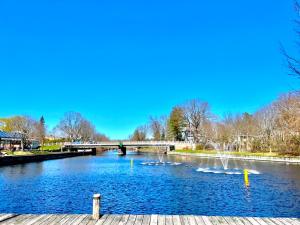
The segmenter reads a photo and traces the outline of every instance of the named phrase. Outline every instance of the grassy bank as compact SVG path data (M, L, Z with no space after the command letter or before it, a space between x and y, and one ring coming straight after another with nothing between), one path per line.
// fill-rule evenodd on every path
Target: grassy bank
M149 147L145 147L143 148L139 148L138 150L139 152L143 152L148 153L146 152L152 153L156 153L160 150L158 149Z
M231 152L227 151L223 153L226 154L238 156L258 156L263 157L261 156L274 157L283 157L286 155L279 155L278 153L260 152ZM176 150L175 152L182 153L186 153L197 154L195 153L202 154L212 154L214 155L218 153L217 151L213 150L193 150L190 149L186 150Z
M43 146L39 149L42 151L60 151L61 149L61 145L46 145L48 146Z
M11 151L5 150L1 152L5 154L6 155L15 156L19 156L36 155L41 155L48 154L54 152L59 152L61 150L61 146L59 145L50 145L48 146L44 146L42 147L38 150L34 150L16 151Z
M49 154L49 152L45 151L39 151L35 150L33 151L2 151L2 153L6 154L4 155L13 156L21 156L36 155L40 155Z

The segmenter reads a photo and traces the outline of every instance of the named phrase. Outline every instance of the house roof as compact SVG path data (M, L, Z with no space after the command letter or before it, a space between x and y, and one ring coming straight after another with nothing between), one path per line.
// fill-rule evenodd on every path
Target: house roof
M8 132L0 131L0 140L20 140L22 139L22 135L19 133L12 132Z

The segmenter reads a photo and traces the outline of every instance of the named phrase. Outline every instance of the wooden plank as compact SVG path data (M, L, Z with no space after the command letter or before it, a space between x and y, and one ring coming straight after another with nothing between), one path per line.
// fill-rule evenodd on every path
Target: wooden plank
M218 225L228 225L227 221L222 217L220 216L213 216L208 218L212 219L211 220L213 224Z
M38 221L35 223L39 224L48 225L49 224L57 218L57 215L55 214L50 214L49 217L46 218L41 220L40 222Z
M64 225L69 225L73 224L73 222L77 220L81 215L72 215L66 218L68 219L63 221L65 222L61 223Z
M87 225L94 225L99 221L94 219L93 218L91 215L89 222L88 221ZM99 220L100 220L100 219L99 218Z
M25 219L27 220L22 221L22 223L20 224L25 225L31 225L39 220L45 216L46 215L35 215L31 216L32 217Z
M208 216L207 218L211 224L215 225L219 225L217 219L216 218L212 216Z
M231 219L236 223L234 224L241 225L245 225L245 224L241 219L240 221L240 217L231 217Z
M127 222L126 221L126 225L133 225L134 224L136 219L136 215L130 215Z
M143 215L137 215L134 225L142 225L143 217Z
M106 213L105 215L101 216L99 220L94 224L96 225L102 225L104 223L108 216Z
M283 223L281 224L290 225L299 225L293 221L288 219L289 218L279 218L277 219Z
M278 225L269 219L270 218L265 217L260 219L264 220L264 222L265 222L269 225Z
M30 217L30 214L22 214L17 216L16 216L2 222L1 221L1 225L12 224L19 224L24 220L29 217Z
M127 222L129 218L129 215L122 215L121 219L118 225L125 225Z
M250 217L253 218L258 224L263 225L268 225L262 218L254 217Z
M268 218L268 219L277 225L284 225L278 220L276 219L278 218Z
M1 214L0 217L0 222L1 222L10 218L17 216L17 214Z
M173 224L176 225L182 225L181 222L179 215L174 215L172 216Z
M163 215L158 215L157 222L158 220L158 225L165 225L165 216Z
M145 215L144 214L143 219L142 225L150 225L151 217L150 215Z
M8 221L12 222L10 221L16 221L18 217L22 216L20 215L15 215L17 216L9 217L7 218L2 220L1 222L0 220L0 224L3 225L8 224Z
M110 225L111 223L114 219L114 215L108 215L106 219L103 223L103 225Z
M283 225L292 225L290 222L282 220L282 218L276 218L277 221L281 221L279 222Z
M247 222L251 224L248 225L260 225L254 218L250 217L244 217L241 219L245 222L249 221Z
M60 224L60 220L61 221L68 215L64 214L57 214L56 217L52 222L48 223L50 225L55 225Z
M78 225L82 223L81 222L88 216L85 214L84 214L80 215L80 216L75 218L70 224L74 225Z
M26 220L22 222L22 225L31 225L36 222L40 219L44 217L46 215L35 215Z
M232 217L226 216L227 217L223 217L226 222L230 225L244 225L238 222L238 221L233 219Z
M236 219L240 221L242 224L247 225L252 225L252 223L245 217L236 217Z
M197 225L205 225L205 221L204 223L202 216L195 216L195 218Z
M197 225L197 223L194 216L190 215L187 216L187 217L190 225Z
M28 221L35 217L35 215L31 214L27 214L27 217L23 217L19 222L18 220L18 224L23 224Z
M296 220L293 218L283 218L289 221L295 225L300 225L300 222Z
M44 225L48 225L54 221L57 217L59 215L54 214L51 214L49 218L47 220L43 221L42 225L43 224Z
M165 220L165 224L168 225L173 225L173 223L172 216L170 215L168 215L164 218L167 218Z
M151 215L150 221L150 225L158 225L158 215L156 214L152 214L154 215Z
M43 217L33 223L32 225L37 225L44 224L42 223L46 221L53 215L49 214L44 214Z
M210 217L204 216L202 216L203 222L204 220L205 225L213 225L209 218Z
M86 215L86 216L80 223L80 225L86 225L91 222L96 220L93 220L92 215Z
M65 224L66 222L72 218L74 218L76 215L69 214L65 216L59 223L61 225Z
M114 218L111 224L112 225L118 225L121 220L122 216L123 215L114 215Z
M188 216L183 215L181 216L180 217L181 221L183 225L189 225L189 221Z

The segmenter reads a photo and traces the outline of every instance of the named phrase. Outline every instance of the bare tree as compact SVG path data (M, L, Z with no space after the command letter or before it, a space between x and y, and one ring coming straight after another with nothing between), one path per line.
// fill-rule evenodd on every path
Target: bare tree
M287 65L291 72L290 75L293 75L299 78L300 78L300 59L287 53L283 46L281 48L282 52L285 57L287 61ZM299 1L295 0L294 4L294 8L297 14L297 18L295 21L297 28L296 27L296 32L297 38L300 38L300 31L298 27L300 26L300 5ZM299 46L299 43L296 44Z
M106 135L96 132L95 137L95 141L99 142L103 142L110 141L110 140Z
M156 117L150 117L149 126L149 127L151 130L152 135L153 139L157 141L161 140L165 140L166 136L167 128L166 129L167 123L167 118L163 116L162 116L158 118Z
M66 136L66 137L72 141L77 140L81 138L81 135L82 123L84 119L80 113L76 112L66 112L64 116L60 121L58 125L58 127Z
M207 102L203 102L197 99L195 99L188 102L183 106L184 118L188 127L188 129L192 136L195 143L200 143L200 141L207 138L205 134L205 124L209 123L209 119L211 118L211 114L210 110L209 105Z
M147 126L141 126L137 128L136 128L133 134L129 139L132 141L145 141L147 138L147 130L148 130Z
M81 141L88 142L86 141L91 141L95 139L96 132L95 128L93 124L87 120L86 119L82 119L82 122L81 120L80 125L79 134Z
M93 124L82 116L80 113L76 112L67 112L61 120L58 125L58 129L70 140L73 141L77 140L86 141L91 141L95 139L96 134L96 130Z
M258 133L260 137L259 143L261 146L261 148L266 147L271 153L274 139L276 135L277 122L277 118L278 114L277 107L273 104L271 104L267 106L256 112L255 117L255 118L257 122Z
M276 106L278 111L277 121L277 125L282 135L282 141L284 141L287 145L287 143L292 137L296 137L300 139L300 93L298 92L292 92L294 93L289 93L281 96L275 103Z

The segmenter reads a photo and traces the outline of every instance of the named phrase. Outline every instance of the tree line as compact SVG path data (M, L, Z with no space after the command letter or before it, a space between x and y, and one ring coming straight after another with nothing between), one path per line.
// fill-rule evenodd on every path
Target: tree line
M8 132L13 132L21 134L25 147L30 144L31 139L39 140L39 141L42 146L46 142L51 142L51 138L55 141L81 141L85 142L92 141L108 141L109 139L107 136L97 131L95 127L92 122L83 117L80 113L76 112L66 112L59 122L55 127L52 132L48 131L47 126L45 120L43 116L38 120L26 115L15 116L7 118L0 118L0 130ZM57 135L53 135L53 133L57 133Z
M258 110L252 114L246 112L241 114L227 114L221 119L211 112L209 103L198 99L194 99L173 108L168 116L156 117L150 117L149 122L145 125L137 127L129 139L136 141L151 140L188 141L197 144L199 149L211 149L220 148L226 150L241 151L278 152L286 154L300 154L300 92L291 92L282 95L272 103Z

